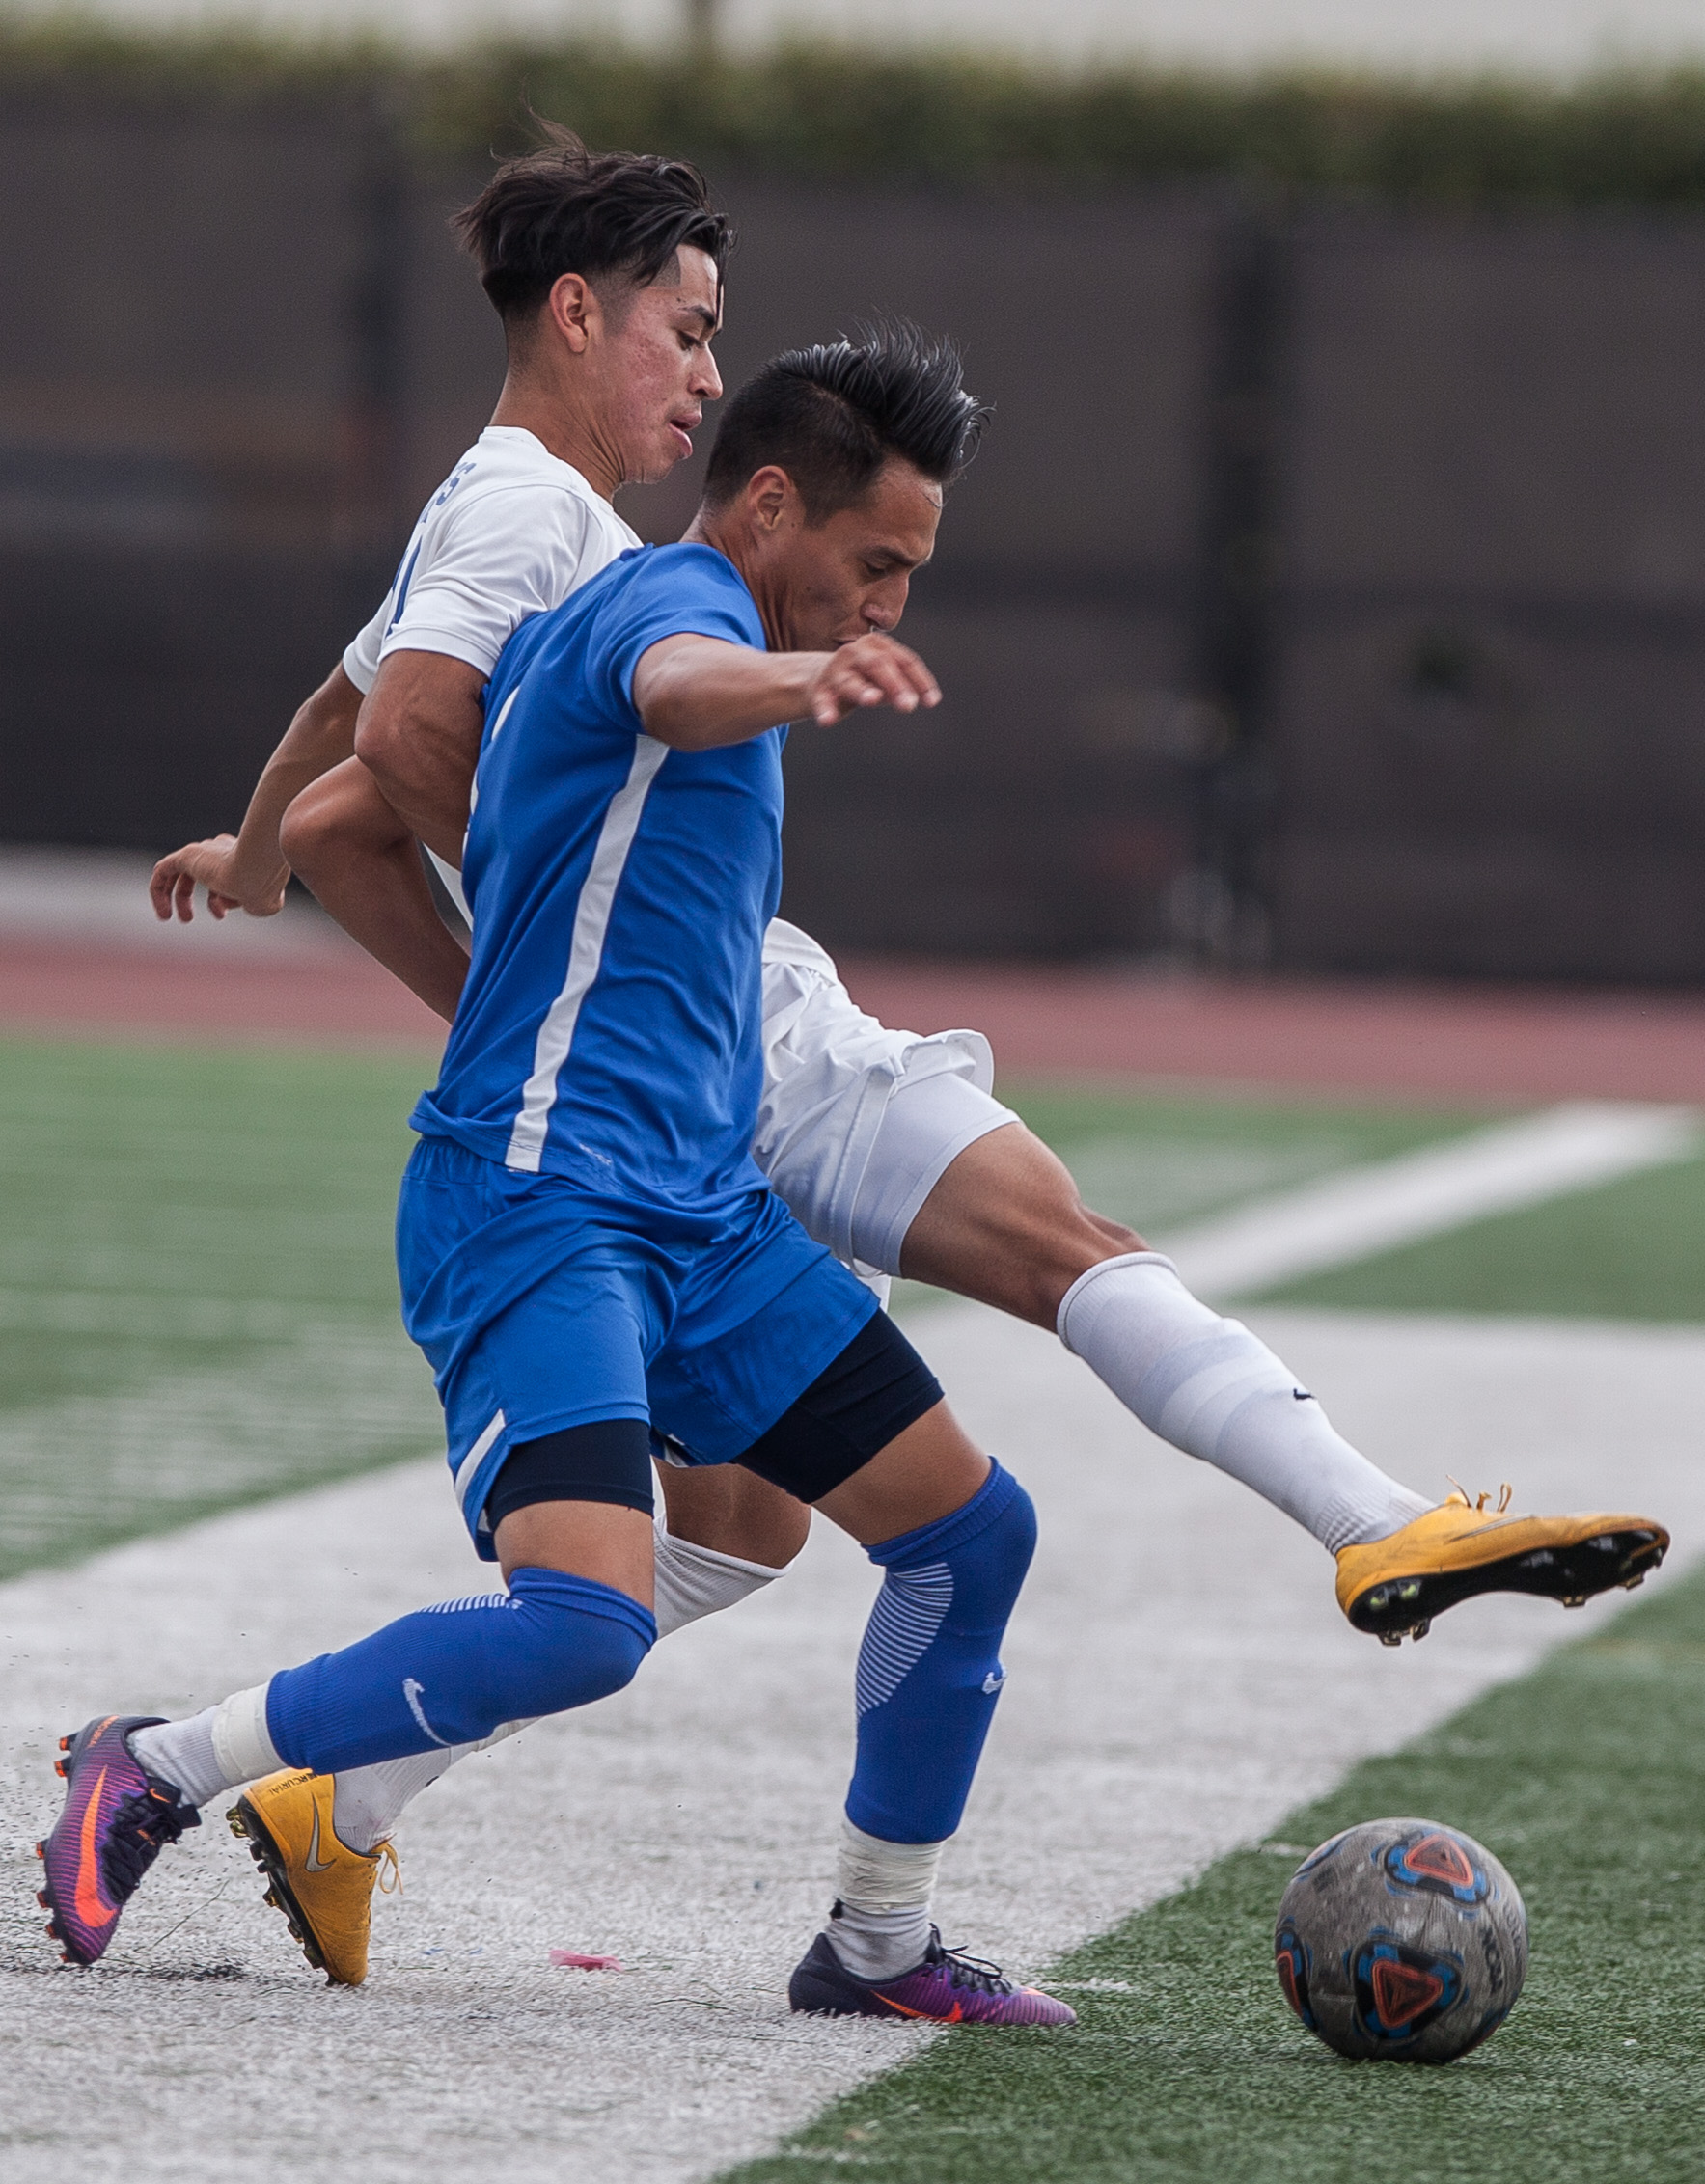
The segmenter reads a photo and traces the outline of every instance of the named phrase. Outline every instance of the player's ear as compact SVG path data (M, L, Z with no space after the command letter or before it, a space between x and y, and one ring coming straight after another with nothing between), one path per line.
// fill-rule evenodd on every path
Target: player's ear
M585 354L592 333L602 318L601 306L590 283L582 275L569 273L559 277L550 289L544 308L544 315L574 354Z
M790 505L797 500L796 490L786 473L780 466L767 465L756 472L748 481L744 495L748 511L756 529L762 534L775 533L790 510Z

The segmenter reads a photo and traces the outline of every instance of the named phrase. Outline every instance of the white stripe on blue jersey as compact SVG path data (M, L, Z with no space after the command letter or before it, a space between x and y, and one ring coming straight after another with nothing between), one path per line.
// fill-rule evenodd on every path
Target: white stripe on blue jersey
M668 746L641 733L635 740L634 757L625 783L610 803L576 907L567 978L539 1028L534 1065L509 1141L505 1164L514 1169L537 1172L556 1098L559 1074L570 1053L582 1002L597 974L618 886L629 855L650 785L668 754Z
M766 1188L749 1153L762 1086L762 943L781 893L782 729L713 751L674 750L647 736L630 696L633 671L643 654L670 635L698 634L761 650L765 638L756 605L730 561L708 546L690 545L633 552L511 639L493 673L462 877L474 913L470 969L436 1087L417 1106L414 1125L524 1174L556 1173L625 1201L644 1196L712 1215L722 1197Z

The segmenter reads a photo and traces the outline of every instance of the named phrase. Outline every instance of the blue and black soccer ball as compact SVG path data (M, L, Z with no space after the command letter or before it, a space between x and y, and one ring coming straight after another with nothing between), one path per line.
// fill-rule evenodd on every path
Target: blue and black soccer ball
M1393 1818L1364 1823L1332 1838L1304 1860L1284 1891L1275 1935L1276 1968L1287 2003L1311 2032L1344 2057L1438 2063L1452 2061L1486 2040L1503 2021L1521 1991L1528 1960L1526 1918L1521 1896L1506 1870L1483 1846L1460 1831L1421 1819Z

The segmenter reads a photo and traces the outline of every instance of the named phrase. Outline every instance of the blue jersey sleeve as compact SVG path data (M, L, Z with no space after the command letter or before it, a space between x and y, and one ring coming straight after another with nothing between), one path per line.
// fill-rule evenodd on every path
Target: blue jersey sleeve
M714 549L697 544L651 549L643 567L602 612L591 650L606 698L619 718L624 713L640 725L631 696L633 676L641 658L655 643L674 635L700 635L761 650L766 649L762 623L749 590L729 560Z

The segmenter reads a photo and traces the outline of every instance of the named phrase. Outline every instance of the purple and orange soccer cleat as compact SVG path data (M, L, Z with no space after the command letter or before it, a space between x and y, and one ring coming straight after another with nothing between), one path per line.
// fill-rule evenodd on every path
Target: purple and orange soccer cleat
M72 1736L62 1737L56 1770L69 1784L65 1807L49 1835L35 1846L46 1869L38 1900L51 1914L45 1930L62 1944L66 1961L91 1965L102 1955L114 1935L121 1912L162 1847L201 1821L198 1811L181 1803L177 1787L150 1775L128 1750L127 1734L162 1717L108 1717L92 1720Z
M959 2023L998 2026L1070 2026L1077 2020L1070 2007L1032 1987L1018 1987L996 1968L944 1947L938 1929L932 1925L925 1956L919 1966L891 1979L872 1982L858 1979L843 1967L827 1931L821 1932L792 1975L788 1999L793 2011L813 2014L872 2016L947 2024Z

